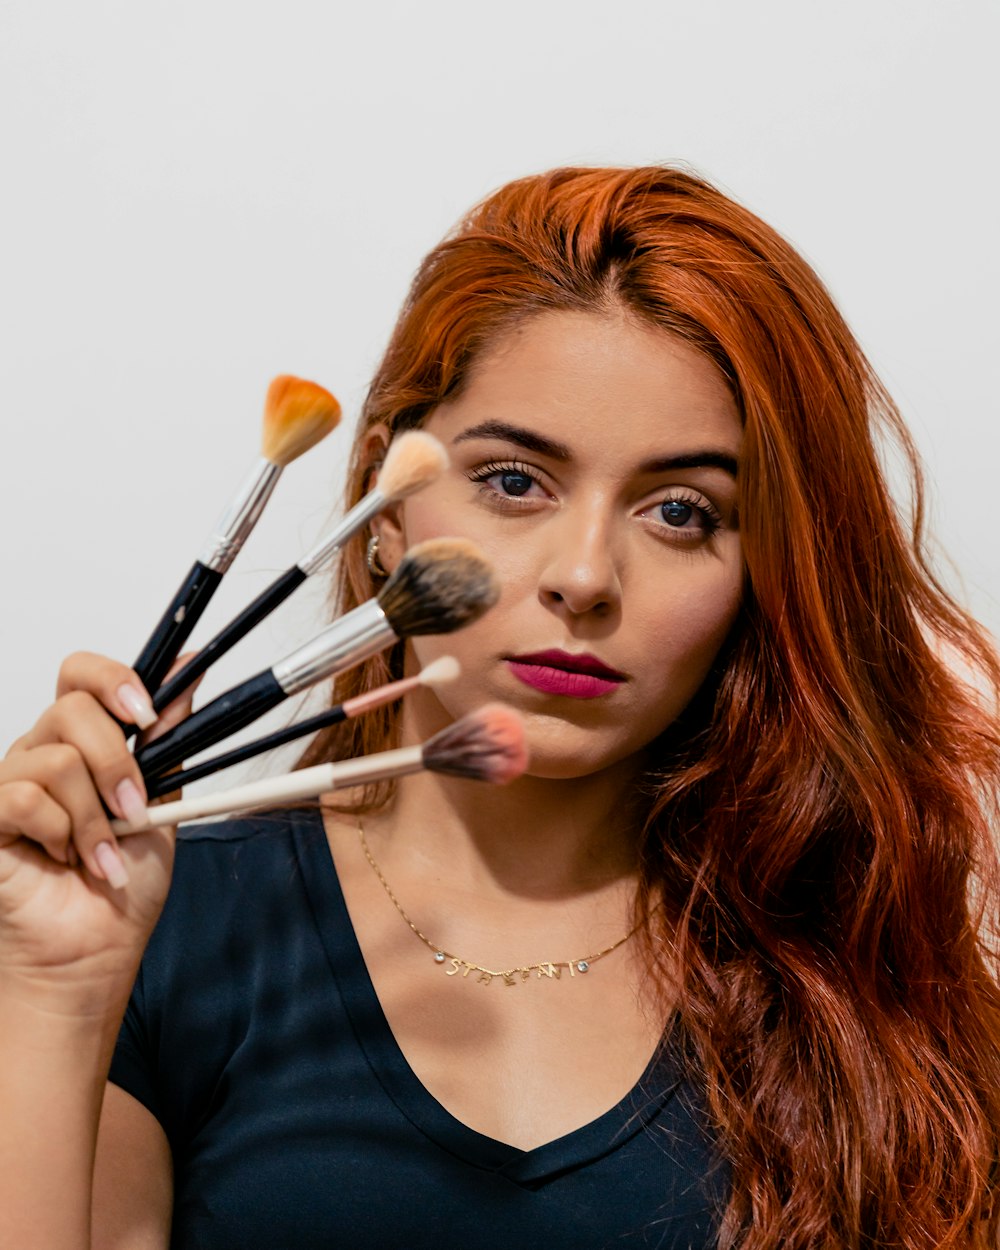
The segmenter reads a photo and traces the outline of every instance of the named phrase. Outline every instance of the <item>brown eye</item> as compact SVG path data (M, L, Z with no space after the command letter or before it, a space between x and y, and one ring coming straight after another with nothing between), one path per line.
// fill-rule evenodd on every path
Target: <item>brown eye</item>
M528 466L515 462L494 461L483 465L469 475L472 481L480 484L483 491L498 497L497 501L520 499L531 495L533 488L541 486L537 475Z
M682 494L676 493L644 511L643 515L656 522L657 528L664 534L676 534L676 542L694 543L710 539L722 525L722 518L715 506L704 496L689 491Z
M507 471L498 475L501 487L505 493L515 496L521 496L527 493L532 485L532 479L526 474L513 471Z
M664 521L669 525L676 527L684 526L690 520L694 513L694 509L692 505L679 500L669 500L663 503L661 510Z

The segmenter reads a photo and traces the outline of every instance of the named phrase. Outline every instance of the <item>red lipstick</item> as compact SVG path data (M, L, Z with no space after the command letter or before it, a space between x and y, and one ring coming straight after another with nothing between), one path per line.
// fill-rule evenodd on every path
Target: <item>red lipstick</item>
M526 684L549 694L580 698L595 698L609 693L626 680L627 676L605 664L596 657L586 653L568 653L556 648L545 651L508 657L506 662L516 677Z

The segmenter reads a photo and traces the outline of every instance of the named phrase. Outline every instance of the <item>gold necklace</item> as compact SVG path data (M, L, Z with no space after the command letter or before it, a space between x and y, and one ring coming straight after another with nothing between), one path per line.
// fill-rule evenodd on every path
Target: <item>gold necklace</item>
M478 973L477 982L487 984L498 978L508 987L529 980L533 971L538 979L561 979L563 969L567 969L570 978L587 973L593 964L628 941L642 925L641 920L623 937L608 947L582 958L565 961L546 961L500 970L489 969L456 956L438 946L420 931L401 906L383 875L369 848L359 818L358 829L362 849L376 876L399 914L415 935L432 951L436 965L445 966L445 975L466 978L472 973Z

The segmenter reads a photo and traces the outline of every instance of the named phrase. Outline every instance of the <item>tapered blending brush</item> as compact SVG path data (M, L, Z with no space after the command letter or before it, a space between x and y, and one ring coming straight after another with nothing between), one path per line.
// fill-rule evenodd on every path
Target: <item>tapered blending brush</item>
M147 798L153 800L203 778L345 720L355 718L369 711L401 698L417 688L434 688L454 681L460 674L460 666L454 657L444 656L429 664L415 676L396 681L356 696L302 721L204 761L181 771L158 775L146 781Z
M335 397L317 384L283 374L272 381L266 396L260 460L236 494L133 666L148 691L154 695L229 567L245 543L270 496L284 467L316 444L337 426L342 411Z
M295 565L278 578L180 670L157 691L153 701L158 714L268 615L309 577L324 568L346 541L364 527L379 511L426 487L447 468L447 454L439 441L423 431L410 431L400 436L390 447L374 488L348 512L334 528Z
M529 763L522 720L517 712L503 704L488 704L454 722L421 745L401 748L309 768L222 791L148 808L144 822L112 821L110 825L117 835L133 833L156 826L171 825L265 805L270 806L317 797L328 791L399 777L426 769L441 774L504 785L522 774Z
M167 771L186 759L253 722L289 696L354 665L403 638L424 634L447 634L476 620L499 598L499 585L492 569L475 545L465 539L431 539L408 550L376 598L370 599L325 628L318 635L267 670L224 693L170 731L136 752L135 758L146 779Z

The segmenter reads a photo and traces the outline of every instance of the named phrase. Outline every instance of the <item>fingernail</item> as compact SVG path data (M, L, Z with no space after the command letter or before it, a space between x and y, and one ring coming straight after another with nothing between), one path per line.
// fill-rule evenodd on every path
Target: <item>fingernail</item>
M146 824L146 804L136 784L130 779L123 779L115 789L115 796L119 810L125 819L134 824Z
M117 689L117 695L122 705L126 710L140 729L147 729L156 722L157 717L148 695L131 684L125 682Z
M122 889L128 882L128 874L121 856L112 844L107 841L102 841L94 848L94 857L105 878L114 889Z

